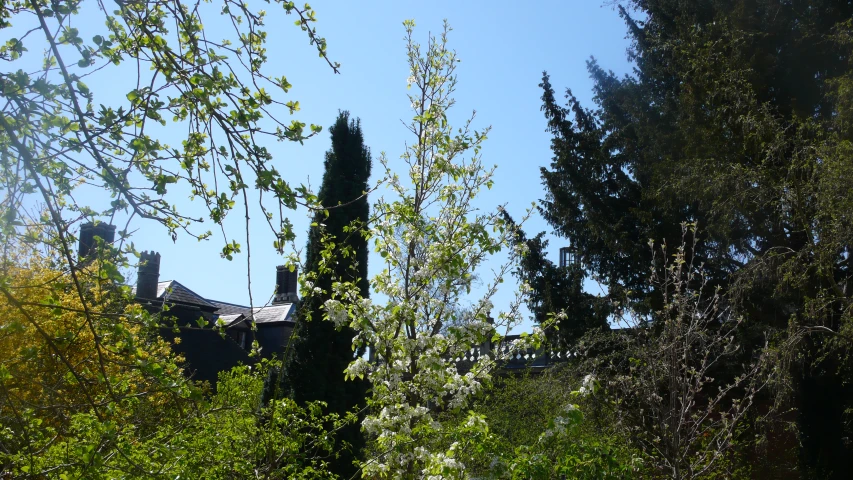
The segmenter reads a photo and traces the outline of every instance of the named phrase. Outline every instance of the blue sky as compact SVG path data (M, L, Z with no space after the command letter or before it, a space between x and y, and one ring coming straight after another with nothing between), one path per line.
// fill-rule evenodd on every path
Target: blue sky
M340 75L334 75L292 21L274 6L267 6L269 72L286 75L293 88L286 98L299 100L302 109L296 118L329 128L341 108L360 118L366 141L376 159L381 151L396 162L408 138L401 120L411 118L406 87L406 68L403 19L415 19L417 38L425 45L428 32L439 32L445 17L454 29L449 40L461 59L457 104L450 117L458 125L475 109L477 127L493 127L483 150L484 163L498 165L494 188L479 198L479 206L488 210L505 203L511 214L518 215L544 195L538 168L550 164L550 143L540 105L542 71L547 69L558 92L569 87L584 104L591 106L591 83L584 64L593 55L602 66L622 75L631 70L626 58L625 26L614 9L596 1L540 1L523 4L508 1L354 2L323 0L311 2L318 15L317 31L327 39L329 57L342 65ZM230 262L219 257L222 244L218 239L202 243L183 235L173 243L167 232L156 225L137 223L133 240L138 250L155 250L161 253L161 280L176 279L205 297L245 304L249 300L245 254ZM271 145L277 167L294 184L309 182L316 190L322 177L323 156L329 145L327 130L303 145L278 143ZM258 221L252 229L252 286L254 303L266 301L274 285L276 265L284 262L271 248L272 237ZM302 246L309 221L305 212L295 211L291 215ZM550 228L536 215L525 229L530 235ZM509 282L495 303L499 307L508 301L513 282ZM229 233L242 243L239 218L234 218ZM554 260L561 242L555 241L549 246Z

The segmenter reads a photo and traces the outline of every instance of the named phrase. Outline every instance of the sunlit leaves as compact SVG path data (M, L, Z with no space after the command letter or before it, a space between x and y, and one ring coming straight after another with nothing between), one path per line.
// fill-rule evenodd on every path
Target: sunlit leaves
M31 141L36 162L75 165L75 169L50 168L40 172L74 172L63 177L45 176L46 185L53 185L57 204L74 211L78 203L64 200L83 183L102 186L123 200L110 206L94 206L93 212L103 212L121 206L138 216L159 221L175 234L179 229L200 237L191 227L201 219L183 215L165 197L171 184L186 185L209 211L208 218L220 224L235 205L218 199L246 193L250 188L247 181L216 182L214 170L245 170L245 174L266 177L251 187L280 202L260 205L280 223L285 222L277 203L290 207L309 202L288 186L276 169L267 167L273 156L258 140L264 138L301 142L322 130L295 119L286 122L277 118L300 110L299 101L279 99L269 91L287 92L291 86L284 76L267 76L263 11L253 11L251 5L227 1L222 13L234 21L233 31L218 31L216 40L202 30L207 9L190 8L178 2L162 0L153 2L121 2L105 13L105 30L85 32L72 20L79 12L80 2L14 2L10 8L21 28L34 27L24 38L11 38L0 49L0 57L13 61L0 79L0 89L9 100L3 114L9 129L4 133ZM118 74L115 81L126 83L125 104L95 105L97 95L81 80L84 74L109 79L113 66L125 63L137 70L137 75ZM286 13L295 15L320 53L325 57L325 43L309 25L317 20L309 6L284 5ZM186 131L177 150L161 140L153 125L165 126L174 132ZM150 190L138 189L122 180L139 173L151 182ZM43 74L27 73L31 68L15 68L16 60L30 65L42 53ZM19 152L4 146L13 162L23 162ZM24 179L6 178L4 184L17 185Z

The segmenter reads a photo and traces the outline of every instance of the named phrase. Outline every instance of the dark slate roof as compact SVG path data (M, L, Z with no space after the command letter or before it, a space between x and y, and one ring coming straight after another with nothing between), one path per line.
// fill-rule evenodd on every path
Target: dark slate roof
M256 324L261 324L292 321L292 316L295 310L293 303L285 303L283 304L277 304L260 307L256 307L251 316Z
M171 280L158 283L157 298L170 302L175 302L212 308L228 326L237 324L248 318L253 318L257 324L267 324L281 322L292 322L292 317L295 311L294 303L285 303L268 305L251 309L246 306L204 298L194 292L177 281Z
M252 308L208 299L208 302L220 308L216 312L221 320L225 321L227 326L235 325L247 319L252 318L258 324L265 324L281 322L292 322L292 317L295 311L294 303L287 303L275 304Z
M227 327L238 324L246 317L241 313L237 314L225 315L220 315L218 320L222 320L225 324L226 328Z
M216 306L210 303L205 299L180 283L174 280L158 282L157 294L157 298L172 302L178 302L182 303L216 308Z
M215 309L218 307L182 284L174 280L158 282L157 287L156 299L204 307L211 309ZM136 286L132 286L132 291L135 295L136 291Z
M207 302L219 308L216 312L218 314L222 317L241 314L247 312L249 309L249 307L226 302L219 301L211 299L206 299Z

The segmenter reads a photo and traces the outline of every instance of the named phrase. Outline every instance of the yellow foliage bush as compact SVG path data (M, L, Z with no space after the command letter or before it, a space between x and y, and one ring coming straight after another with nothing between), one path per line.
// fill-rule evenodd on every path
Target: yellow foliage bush
M57 269L52 258L44 252L17 244L8 251L0 275L0 419L6 424L23 415L35 416L60 431L72 414L80 412L93 413L103 420L118 420L145 414L143 407L152 403L164 405L180 398L192 386L184 381L179 366L180 360L157 334L157 321L131 300L129 289L121 282L114 265L107 261L95 260L74 273Z

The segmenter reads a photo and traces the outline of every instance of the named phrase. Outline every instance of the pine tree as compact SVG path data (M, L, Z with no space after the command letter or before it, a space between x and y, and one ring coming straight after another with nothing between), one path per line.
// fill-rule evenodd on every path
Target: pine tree
M770 331L785 335L790 324L803 334L792 370L800 433L800 460L805 473L823 478L848 478L853 472L844 412L853 405L851 342L843 337L853 326L850 249L853 244L853 222L851 218L853 167L847 145L851 142L849 94L853 69L853 7L847 2L821 0L786 2L767 0L633 0L636 14L620 7L632 41L628 57L636 64L633 76L619 77L590 60L587 67L594 82L595 109L584 108L568 91L568 107L559 106L547 74L543 76L543 108L553 140L553 163L541 171L547 194L540 208L546 220L578 249L588 271L604 281L615 297L626 293L637 308L649 312L660 309L661 293L645 287L651 256L650 242L678 242L681 222L697 222L701 233L694 256L704 267L711 288L721 286L732 294L754 333L741 339L747 347Z
M308 275L317 275L312 284L322 292L306 297L299 306L296 324L283 366L281 393L299 402L320 401L327 403L329 412L343 415L364 404L367 385L363 382L344 380L344 370L354 358L352 347L353 332L348 326L337 330L332 322L323 320L323 304L329 298L333 281L357 281L365 298L369 293L367 274L368 252L366 239L361 232L368 220L369 208L366 192L371 169L371 158L369 150L365 145L359 119L351 120L347 111L341 112L330 130L332 145L325 158L325 171L318 195L320 202L328 210L319 212L314 217L307 244L305 270ZM356 472L352 463L363 443L360 432L360 425L354 424L337 432L337 441L349 444L350 448L339 449L340 457L331 463L331 470L343 478L349 478ZM324 235L333 240L340 255L331 270L320 273L321 249L325 248L320 240Z

